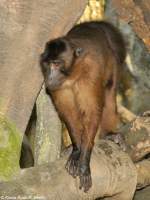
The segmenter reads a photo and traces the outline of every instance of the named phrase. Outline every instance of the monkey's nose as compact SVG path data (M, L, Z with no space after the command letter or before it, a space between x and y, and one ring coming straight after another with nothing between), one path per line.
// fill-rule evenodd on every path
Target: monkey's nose
M57 70L58 71L60 67L58 64L52 63L50 65L51 71L56 71Z

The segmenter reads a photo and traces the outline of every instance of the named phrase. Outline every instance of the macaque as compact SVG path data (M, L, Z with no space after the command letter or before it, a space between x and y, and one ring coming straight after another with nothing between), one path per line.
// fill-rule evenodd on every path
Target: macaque
M87 192L92 185L92 181L90 167L90 163L91 153L93 148L95 136L99 127L101 130L101 137L103 137L107 134L112 133L115 129L118 121L116 102L116 91L119 78L118 76L125 59L126 53L125 43L121 34L112 24L104 21L92 21L79 24L74 27L64 36L47 42L44 51L41 55L41 67L45 80L46 88L51 97L57 111L62 121L66 124L72 143L73 150L66 164L66 168L69 174L75 177L79 176L80 180L80 188Z

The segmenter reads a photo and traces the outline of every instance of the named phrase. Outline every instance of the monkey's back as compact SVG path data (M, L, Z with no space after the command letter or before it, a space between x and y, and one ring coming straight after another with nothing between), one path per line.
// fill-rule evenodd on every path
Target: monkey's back
M100 52L105 51L110 51L111 49L112 54L115 56L118 63L121 64L124 62L126 55L126 46L123 38L121 34L117 28L116 28L111 24L107 22L103 21L93 21L91 22L87 22L79 24L75 26L68 32L67 37L71 39L77 41L75 42L82 46L84 47L82 48L92 48L92 49Z

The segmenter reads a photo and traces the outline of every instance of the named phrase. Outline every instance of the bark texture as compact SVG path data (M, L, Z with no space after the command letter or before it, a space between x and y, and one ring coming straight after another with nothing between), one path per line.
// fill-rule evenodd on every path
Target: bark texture
M2 183L0 185L1 188L0 195L4 197L7 193L7 196L21 196L28 197L28 199L34 199L35 196L40 197L40 199L52 200L53 199L60 200L58 199L67 200L85 200L93 200L99 197L106 197L105 199L118 200L132 200L136 188L137 178L137 174L136 169L129 156L125 152L121 151L119 147L115 144L110 141L102 140L96 144L94 151L92 155L91 165L93 185L89 192L85 193L79 190L79 180L71 177L66 171L64 166L69 152L65 152L65 156L54 163L47 165L40 166L26 170L22 170L16 179L12 182ZM110 196L112 198L107 198Z

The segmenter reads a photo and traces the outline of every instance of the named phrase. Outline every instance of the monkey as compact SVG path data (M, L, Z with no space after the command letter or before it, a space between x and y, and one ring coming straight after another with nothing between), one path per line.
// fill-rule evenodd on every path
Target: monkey
M72 143L72 152L65 166L69 174L75 178L79 175L80 183L79 188L84 190L85 193L91 188L92 182L90 164L90 160L96 134L100 126L101 130L101 138L108 134L113 132L116 127L118 119L116 100L116 94L119 77L119 72L120 72L126 57L126 47L124 39L119 30L110 23L106 21L93 21L89 22L86 22L76 25L64 36L51 40L46 43L44 51L41 55L40 60L41 67L44 77L46 88L60 117L65 124L68 130Z

